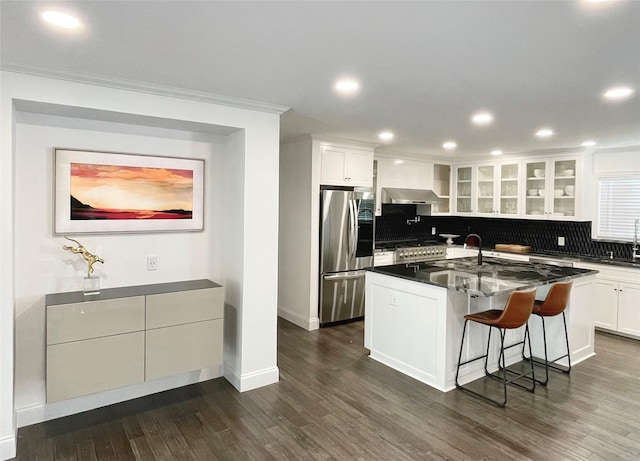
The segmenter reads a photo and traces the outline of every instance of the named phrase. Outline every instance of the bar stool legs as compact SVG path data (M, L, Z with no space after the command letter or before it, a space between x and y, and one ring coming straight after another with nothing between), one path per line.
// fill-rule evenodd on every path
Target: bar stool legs
M528 327L525 323L525 335L523 340L505 347L504 342L506 333L505 329L490 325L487 343L486 353L481 356L462 362L462 353L464 349L464 342L468 319L466 319L463 328L462 338L455 380L455 384L458 389L462 390L494 404L500 407L505 407L507 402L507 385L510 384L517 386L530 392L534 392L536 381L534 372L533 362L530 362L530 369L522 374L508 369L506 363L505 350L522 344L524 349L527 339L529 346L529 352L531 355L531 345ZM503 399L499 400L493 399L460 384L458 380L460 367L467 364L484 358L484 368L486 376L497 380L503 382ZM498 371L493 373L488 371L488 356L490 351L491 333L493 328L498 329L500 336L500 353L498 359ZM532 385L528 387L516 381L522 378L529 378Z
M549 360L548 356L547 339L545 321L545 316L541 315L536 315L541 319L543 336L544 361L532 356L531 350L531 346L529 343L529 356L525 356L525 348L523 343L522 355L523 359L531 362L532 364L543 365L545 369L545 379L536 379L537 383L543 386L547 386L549 379L549 369L561 372L569 375L572 367L567 327L565 312L563 310L562 315L564 330L564 335L567 353L552 360ZM566 357L568 361L568 367L557 365L554 363Z
M544 355L544 361L533 357L531 353L531 347L529 347L529 358L525 354L525 349L523 344L522 354L523 360L530 360L532 364L544 365L545 369L545 379L536 381L541 385L546 386L549 379L549 368L569 374L571 370L571 360L566 318L565 312L568 304L572 286L572 281L567 282L558 282L552 285L544 301L535 301L532 313L541 319L542 324ZM567 353L552 360L548 359L548 350L545 317L553 317L562 314L566 352ZM556 364L556 362L566 357L568 361L568 367L562 367Z

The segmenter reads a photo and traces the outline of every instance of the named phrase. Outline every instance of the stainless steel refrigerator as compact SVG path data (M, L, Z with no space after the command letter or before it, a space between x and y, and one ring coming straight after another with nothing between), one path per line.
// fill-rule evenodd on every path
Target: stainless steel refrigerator
M362 318L364 314L364 286L365 268L373 265L374 215L375 197L373 192L362 190L346 190L326 189L321 191L320 244L320 277L319 316L321 326L353 319Z

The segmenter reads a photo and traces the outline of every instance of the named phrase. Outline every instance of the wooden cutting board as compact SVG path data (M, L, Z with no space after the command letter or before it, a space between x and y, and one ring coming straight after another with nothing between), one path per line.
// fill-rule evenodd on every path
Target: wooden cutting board
M531 250L530 246L519 245L513 244L496 244L495 247L495 251L501 251L519 253L527 253Z

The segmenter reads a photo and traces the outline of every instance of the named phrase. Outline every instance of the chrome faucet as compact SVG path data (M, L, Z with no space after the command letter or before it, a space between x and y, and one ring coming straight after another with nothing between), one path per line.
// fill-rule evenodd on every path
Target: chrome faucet
M632 259L634 260L638 258L640 258L640 254L637 253L638 249L638 230L640 226L640 219L635 219L634 224L634 236L632 250Z
M482 251L482 238L477 234L470 234L465 237L465 241L464 246L466 249L468 238L473 237L477 238L478 242L478 252L477 263L479 266L483 264Z
M417 216L412 219L407 219L407 225L409 225L413 223L416 224L420 222L420 216Z

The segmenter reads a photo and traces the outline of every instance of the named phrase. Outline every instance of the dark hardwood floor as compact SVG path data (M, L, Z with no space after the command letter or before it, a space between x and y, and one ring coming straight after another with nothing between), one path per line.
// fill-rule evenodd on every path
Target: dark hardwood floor
M222 378L19 429L18 460L193 460L341 459L376 460L640 460L640 342L600 333L596 335L597 356L575 366L570 376L553 372L548 388L538 387L534 394L510 387L508 407L500 409L459 391L441 393L368 358L363 345L363 322L354 323L308 332L279 319L278 363L281 374L279 383L242 394Z

